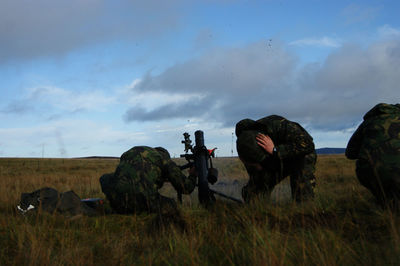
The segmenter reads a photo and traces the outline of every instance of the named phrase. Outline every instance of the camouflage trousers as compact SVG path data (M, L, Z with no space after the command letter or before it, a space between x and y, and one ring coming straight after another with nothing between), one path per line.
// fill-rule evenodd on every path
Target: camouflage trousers
M369 190L375 197L378 203L383 207L388 207L393 209L400 210L400 172L397 165L393 167L387 165L376 163L375 165L371 165L368 161L362 159L358 159L356 163L356 173L357 177L361 184Z
M272 191L276 185L289 175L290 179L291 194L292 198L298 202L314 197L314 191L316 184L316 179L314 174L317 155L313 153L305 156L288 161L283 162L282 166L276 165L268 167L263 171L251 174L249 182L242 188L242 196L245 201L248 202L254 197L258 195L263 195L269 197Z
M113 174L104 174L100 179L101 188L110 203L111 207L116 213L123 214L136 214L144 212L151 213L162 213L177 209L177 205L174 199L162 196L156 189L148 189L144 191L138 184L127 184L124 182L115 178Z

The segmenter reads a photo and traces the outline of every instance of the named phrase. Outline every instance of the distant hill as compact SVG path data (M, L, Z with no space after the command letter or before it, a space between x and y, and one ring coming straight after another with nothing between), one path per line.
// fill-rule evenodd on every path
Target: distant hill
M107 156L89 156L87 157L78 157L74 159L119 159L119 157Z
M316 149L317 154L344 154L346 149L344 148L318 148L320 149Z
M344 154L345 152L345 148L330 148L324 147L326 148L322 148L316 149L317 154ZM89 156L85 157L77 157L74 159L118 159L121 157L105 156ZM219 158L229 158L232 156L223 156ZM180 158L178 159L185 160L181 158ZM177 159L179 158L174 158Z

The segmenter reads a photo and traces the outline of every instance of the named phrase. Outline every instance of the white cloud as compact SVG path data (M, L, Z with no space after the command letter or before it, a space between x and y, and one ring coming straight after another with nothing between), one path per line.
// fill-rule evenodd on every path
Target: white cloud
M86 111L106 111L108 107L116 102L116 97L105 95L103 91L97 91L77 92L53 86L42 86L40 87L29 88L25 90L25 94L21 99L13 101L3 108L3 112L14 113L22 113L34 110L39 111L43 106L52 107L46 111L49 113L54 112L77 112L85 110Z
M144 109L149 110L153 109L158 106L168 104L178 104L181 102L202 100L205 96L200 93L194 93L196 92L182 94L182 93L167 92L159 91L144 91L140 89L141 79L135 79L130 85L125 88L118 91L118 97L119 101L132 106L139 106Z
M328 47L337 48L341 46L341 42L340 40L328 37L323 37L321 38L306 38L294 41L289 43L289 45L302 46L311 46Z
M220 125L215 123L209 123L198 120L184 121L180 121L173 119L159 123L133 123L130 127L112 125L107 122L93 122L92 120L80 119L62 119L55 121L49 121L29 126L0 129L0 139L4 139L8 141L0 144L1 150L7 151L3 155L11 157L31 156L32 157L70 157L93 156L119 156L133 146L146 145L153 147L162 146L168 149L172 156L179 156L183 151L183 144L181 144L184 132L189 132L192 136L193 143L195 130L203 130L207 147L218 147L218 154L230 154L231 146L226 144L226 140L231 138L232 128L228 129L221 129Z
M97 123L90 120L76 119L62 119L64 120L52 121L24 127L0 129L0 139L7 139L7 143L3 145L4 150L7 150L7 156L27 156L27 154L36 157L41 157L43 152L45 157L72 157L98 155L119 156L133 145L138 145L151 142L151 137L142 131L124 129L117 129L107 124Z
M400 36L400 30L392 27L389 25L385 24L385 25L381 27L378 29L378 33L381 37L385 38L389 37L399 38Z

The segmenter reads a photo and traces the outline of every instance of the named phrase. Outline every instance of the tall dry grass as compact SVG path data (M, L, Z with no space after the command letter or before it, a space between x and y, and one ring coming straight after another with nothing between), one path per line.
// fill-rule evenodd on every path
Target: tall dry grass
M186 197L186 203L180 208L187 226L184 232L175 227L159 230L153 226L154 215L114 215L73 218L43 213L25 216L16 213L15 207L22 192L29 192L44 186L50 186L62 191L73 190L82 197L103 197L98 180L102 174L114 171L118 160L30 159L0 159L0 265L127 265L131 264L206 265L396 265L400 260L399 216L377 207L371 194L358 183L354 171L354 162L347 160L342 156L319 156L317 166L318 189L315 200L299 204L290 201L289 180L284 180L274 191L271 199L261 198L249 205L244 206L221 200L212 208L207 210L197 205L195 194ZM214 162L220 173L220 180L230 185L236 179L239 188L231 191L234 196L240 197L240 186L248 180L244 168L236 158L219 158ZM165 195L176 196L166 185L162 190Z

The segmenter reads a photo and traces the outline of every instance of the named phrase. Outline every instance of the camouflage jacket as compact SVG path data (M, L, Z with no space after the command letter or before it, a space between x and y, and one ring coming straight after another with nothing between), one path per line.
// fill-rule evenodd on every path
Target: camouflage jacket
M400 164L400 104L392 105L391 104L379 103L364 115L364 120L351 137L346 148L346 157L350 159L363 159L372 163L380 161L386 164Z
M286 119L283 117L276 115L271 115L255 121L249 119L245 119L239 122L236 126L236 135L239 136L242 130L257 130L264 134L268 135L272 140L276 148L278 157L282 160L284 160L299 156L306 155L315 152L315 149L313 139L303 127L297 123Z
M133 185L135 193L145 193L158 190L166 182L170 182L177 192L185 194L191 193L195 189L196 176L189 176L187 179L178 166L169 158L169 154L166 156L155 149L145 146L136 146L122 154L119 164L113 176L118 180L117 182L120 190L131 190Z

